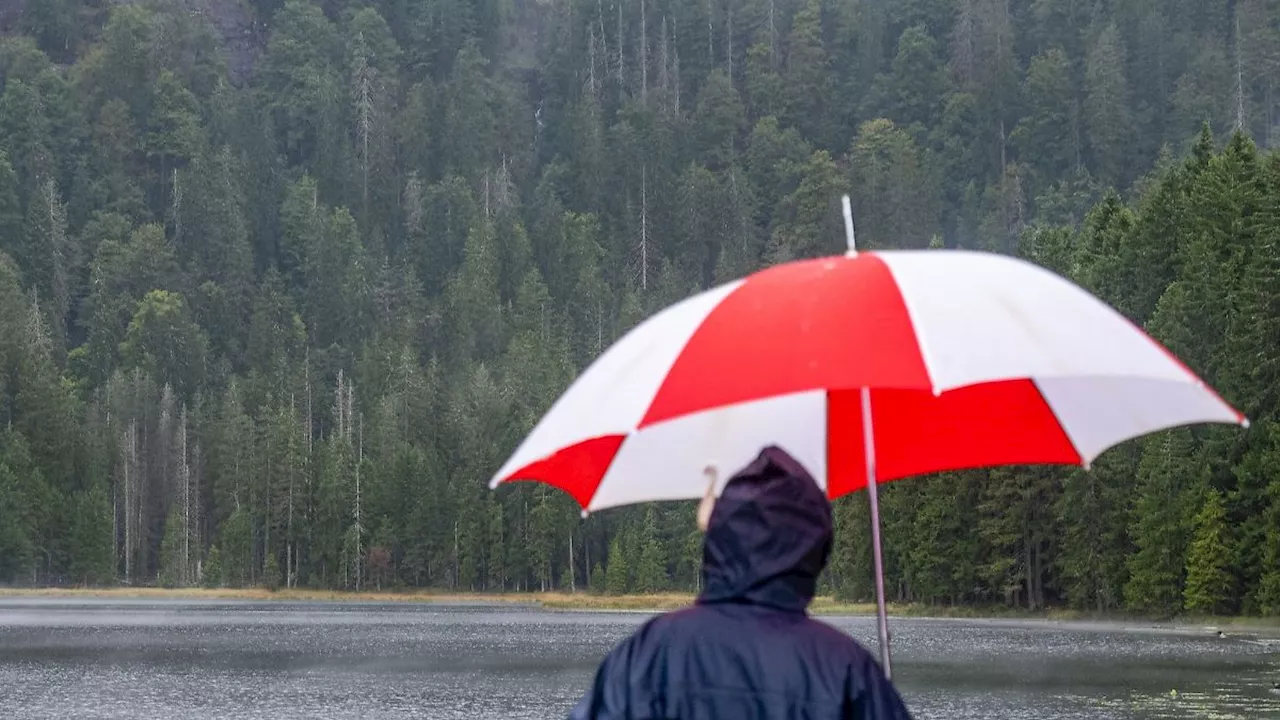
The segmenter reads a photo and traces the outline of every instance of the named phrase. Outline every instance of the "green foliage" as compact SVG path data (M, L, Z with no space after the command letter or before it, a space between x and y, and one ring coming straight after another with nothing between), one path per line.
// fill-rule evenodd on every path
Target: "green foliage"
M1089 472L1075 471L1066 477L1055 510L1061 526L1060 551L1056 559L1061 576L1062 590L1069 605L1075 608L1103 613L1115 610L1123 604L1123 590L1127 575L1125 560L1129 550L1129 500L1134 494L1133 483L1137 459L1134 447L1125 447L1102 455Z
M730 79L721 71L713 71L708 77L699 94L693 119L693 123L699 134L699 144L706 149L709 162L717 166L724 166L732 161L737 150L739 133L743 130L746 118L744 108L738 93Z
M892 62L890 72L877 78L878 86L873 92L871 101L888 109L888 116L903 127L917 123L924 124L936 117L938 104L945 95L947 79L939 54L938 43L924 26L912 26L905 29L897 42L897 50Z
M792 19L791 29L787 38L782 90L787 121L807 135L816 136L821 130L823 95L821 88L821 78L827 64L827 56L821 38L821 0L808 0Z
M4 151L0 149L0 251L12 255L24 252L26 248L22 242L24 229L22 211L17 192L18 181L8 157Z
M1186 555L1191 535L1192 515L1188 506L1204 493L1205 471L1195 463L1186 463L1192 452L1192 438L1189 430L1179 429L1151 438L1146 444L1138 471L1137 500L1134 507L1135 519L1131 531L1136 550L1128 559L1129 578L1124 591L1127 606L1132 610L1166 616L1176 614L1183 606L1183 594L1186 577Z
M186 581L187 559L184 553L184 537L186 529L181 512L181 508L175 503L166 519L163 538L161 545L160 566L158 581L161 586L170 588L184 586Z
M195 158L204 141L197 99L172 72L165 70L160 73L154 84L152 105L147 134L143 139L146 155L158 161L161 177L166 177L173 163L185 164Z
M1105 27L1096 37L1086 59L1085 80L1086 90L1084 102L1083 124L1091 140L1091 154L1099 176L1111 183L1120 184L1129 180L1132 166L1131 155L1134 136L1129 81L1125 73L1125 44L1115 25L1111 24Z
M771 262L780 262L832 252L841 246L836 244L841 235L837 234L837 217L834 211L840 195L848 188L828 151L820 150L813 153L804 164L797 168L799 180L795 190L778 201L767 259Z
M1227 534L1225 507L1220 493L1212 490L1206 496L1203 506L1194 519L1194 534L1187 553L1186 566L1186 583L1184 591L1185 609L1189 612L1207 614L1223 614L1228 613L1235 594L1234 581L1230 566L1231 548Z
M256 575L253 571L251 520L247 512L238 506L221 525L221 537L218 544L223 550L224 583L229 587L236 588L247 587L253 583Z
M621 536L615 536L608 549L608 563L606 571L605 588L609 594L618 595L627 593L632 587L629 564L623 544Z
M70 535L68 551L70 556L69 571L73 580L85 585L107 585L115 580L112 551L113 535L112 507L104 485L96 483L73 499L74 514L71 519Z
M863 123L849 155L852 171L853 203L859 241L866 247L927 247L930 238L937 232L938 202L935 182L929 160L910 135L890 121L882 119Z
M1076 164L1080 149L1074 144L1079 117L1073 106L1063 100L1073 96L1070 59L1062 49L1054 48L1032 58L1023 87L1023 93L1028 105L1028 114L1013 130L1009 140L1026 164L1030 165L1041 179L1062 177Z
M207 340L203 331L194 321L183 297L177 293L161 290L152 290L138 304L120 347L120 353L127 367L135 367L184 394L194 392L204 377Z
M34 550L28 518L29 512L25 506L27 500L15 474L6 464L0 463L0 580L9 583L25 578L30 571Z
M896 484L883 494L890 594L903 601L1071 606L1091 610L1280 612L1280 523L1274 430L1280 410L1280 154L1271 153L1280 44L1271 0L1239 0L1240 39L1224 3L992 2L933 0L774 3L649 5L649 13L535 2L516 13L495 0L358 3L258 0L245 4L266 42L255 57L181 2L87 3L27 1L0 54L0 582L441 587L501 592L586 585L595 593L698 588L702 545L685 505L619 509L582 522L565 494L530 485L487 491L483 484L575 376L623 333L662 306L775 261L845 251L839 195L851 194L861 248L961 247L1014 253L1070 277L1145 327L1255 421L1250 433L1199 429L1111 450L1084 473L1017 468L963 472ZM872 598L865 498L837 503L838 542L823 587L851 600ZM1223 516L1206 515L1208 492L1218 493Z
M634 570L634 591L644 593L653 593L666 589L668 580L664 552L658 537L657 517L651 508L646 514L639 540L640 547L638 560Z
M281 572L279 563L274 553L268 553L264 562L262 574L262 585L267 589L273 592L279 589L281 582Z
M219 588L223 586L224 582L224 573L221 556L221 551L217 545L213 545L209 551L203 567L201 580L204 587L209 588Z
M607 585L607 580L605 571L600 563L596 563L591 570L589 581L589 588L592 593L599 594L605 592Z

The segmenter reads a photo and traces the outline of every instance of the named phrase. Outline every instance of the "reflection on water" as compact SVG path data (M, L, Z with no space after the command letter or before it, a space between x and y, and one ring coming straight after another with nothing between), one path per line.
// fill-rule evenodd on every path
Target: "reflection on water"
M227 601L187 602L0 599L0 715L14 720L68 718L470 718L559 718L578 699L601 656L647 617L633 614L557 613L514 607L341 603L288 604ZM1280 644L1247 637L1220 639L1206 632L1177 632L1106 625L926 620L893 620L895 680L917 718L1280 718L1280 698L1267 691L1280 676ZM875 628L871 618L829 620L874 650Z

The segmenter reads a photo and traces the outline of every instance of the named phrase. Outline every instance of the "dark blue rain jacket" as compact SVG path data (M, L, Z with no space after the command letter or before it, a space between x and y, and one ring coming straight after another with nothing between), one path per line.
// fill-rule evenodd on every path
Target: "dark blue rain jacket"
M806 611L833 545L832 506L804 468L782 450L771 447L728 482L714 508L705 539L703 565L704 591L694 607L652 619L610 653L599 667L592 688L569 715L570 720L910 720L908 710L874 658L846 634L808 617Z

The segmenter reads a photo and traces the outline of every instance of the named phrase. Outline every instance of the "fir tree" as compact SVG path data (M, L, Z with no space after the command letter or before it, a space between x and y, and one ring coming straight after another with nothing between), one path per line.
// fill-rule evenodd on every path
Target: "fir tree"
M1221 493L1210 489L1194 522L1194 532L1186 560L1186 585L1184 591L1185 609L1189 612L1205 614L1219 614L1228 612L1234 595L1234 579L1230 570L1231 547L1227 535L1226 512Z
M209 588L218 588L223 587L224 581L224 575L221 557L221 552L218 546L214 545L210 549L204 564L202 576L201 580L204 587Z
M605 586L609 594L614 595L626 594L632 588L629 564L624 551L621 537L615 537L609 547L608 561Z

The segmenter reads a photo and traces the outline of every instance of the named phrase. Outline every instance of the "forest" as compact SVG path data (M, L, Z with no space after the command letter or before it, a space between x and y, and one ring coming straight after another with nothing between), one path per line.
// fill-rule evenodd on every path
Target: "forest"
M48 0L0 3L0 581L2 585L133 585L634 593L697 590L701 547L689 503L622 508L582 518L568 496L535 483L487 490L486 481L580 369L643 317L694 292L778 261L843 250L840 195L851 194L861 247L959 247L1017 254L1068 276L1144 326L1253 420L1250 429L1194 426L1115 447L1088 470L1036 467L950 473L885 485L882 496L890 600L1146 614L1280 614L1280 153L1267 149L1280 141L1280 0ZM866 497L862 493L836 502L838 539L823 591L856 601L872 596Z

